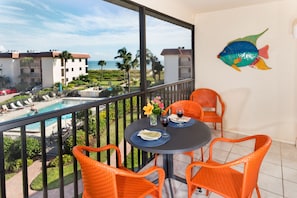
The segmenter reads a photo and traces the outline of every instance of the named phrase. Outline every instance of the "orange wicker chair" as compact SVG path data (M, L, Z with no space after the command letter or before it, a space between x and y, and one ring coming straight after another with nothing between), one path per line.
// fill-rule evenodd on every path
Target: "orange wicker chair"
M125 168L121 163L121 156L119 148L114 145L107 145L99 148L95 148L87 146L75 146L73 149L73 154L80 164L81 168L82 177L83 185L83 198L108 197L119 198L144 197L147 195L151 195L154 197L162 197L162 189L164 182L165 176L164 169L157 167L152 167L147 170L137 173L131 171ZM111 149L115 150L117 155L117 168L97 161L85 155L85 152L98 152L105 151ZM145 177L153 173L158 173L158 184L155 184L145 178Z
M184 110L184 116L186 116L202 121L204 118L204 113L202 109L201 105L197 104L197 103L190 100L180 100L178 101L177 101L168 106L162 113L164 115L171 113L175 114L176 110L178 107L182 107Z
M214 123L214 127L216 130L216 123L220 123L221 125L221 137L223 137L223 118L225 109L225 105L220 95L215 91L211 89L204 88L200 88L193 91L190 96L190 100L197 102L201 105L204 112L203 122L209 122ZM219 112L219 108L220 106L220 110Z
M184 111L184 116L190 117L198 120L202 120L204 115L201 107L199 104L190 100L181 100L175 102L170 105L164 110L162 114L165 115L169 113L175 113L177 108L179 107L183 107ZM194 160L194 151L188 151L190 152L186 152L183 154L190 156L192 163ZM201 146L201 156L203 162L203 149ZM155 166L157 161L157 156L155 156Z
M186 178L188 186L188 198L191 197L196 188L203 188L207 189L207 196L210 190L211 191L220 195L224 197L235 198L246 198L251 197L254 189L256 189L258 197L261 197L259 189L257 183L259 170L263 159L267 152L271 144L271 137L264 135L255 135L239 139L215 138L211 143L209 149L209 159L205 162L199 162L201 161L194 162L187 166L186 171ZM240 143L249 140L255 140L254 151L250 153L235 160L222 164L213 160L213 148L215 143L219 142ZM200 168L197 173L192 176L193 167L197 168L197 166ZM243 168L243 171L238 171L233 168L238 165Z

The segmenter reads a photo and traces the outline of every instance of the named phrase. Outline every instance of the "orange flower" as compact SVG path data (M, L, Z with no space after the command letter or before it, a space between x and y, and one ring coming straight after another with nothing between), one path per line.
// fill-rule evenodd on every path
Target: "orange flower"
M146 115L151 115L154 107L151 103L148 103L147 105L143 107L144 113Z
M151 100L151 102L148 98L147 103L147 105L143 107L144 113L145 115L149 115L153 114L160 115L162 112L164 108L164 105L162 101L161 102L161 98L160 96L156 96L156 97Z

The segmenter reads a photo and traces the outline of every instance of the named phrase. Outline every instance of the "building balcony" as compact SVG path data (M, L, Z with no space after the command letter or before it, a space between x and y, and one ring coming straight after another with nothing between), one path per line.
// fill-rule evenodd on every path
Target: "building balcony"
M135 92L110 98L103 99L45 113L39 113L31 116L5 121L0 123L0 170L1 174L0 179L0 197L78 197L81 192L79 168L77 161L72 157L72 162L70 166L74 169L73 173L65 177L63 162L63 155L67 152L65 148L65 141L67 137L72 136L71 145L78 145L78 131L83 131L84 135L84 144L96 147L108 144L114 144L120 147L123 152L123 164L130 169L134 171L138 171L148 164L153 158L153 154L144 152L130 146L124 139L124 131L127 126L134 121L143 117L143 106L147 103L147 98L151 98L155 96L161 96L165 106L177 100L188 99L190 94L194 88L192 78L174 83L149 88L145 91ZM21 148L20 152L22 168L19 174L22 174L21 179L17 179L19 192L16 192L16 186L12 179L6 179L5 168L7 166L4 148L4 138L8 136L13 137L20 137L21 143ZM32 166L27 163L27 144L28 138L37 138L41 146L40 156L36 159ZM55 179L59 187L53 190L49 188L48 177L50 169L48 167L49 160L57 156L58 162L59 178ZM30 188L33 173L31 171L36 164L40 165L39 171L42 176L42 182L43 186L41 191L32 191ZM28 126L33 123L39 123L37 130L31 131ZM53 118L56 120L48 127L46 121ZM109 154L105 163L109 164L113 163ZM67 177L71 177L69 185ZM67 114L67 120L63 119ZM53 196L52 192L56 192L55 196ZM95 125L90 125L90 123L95 123ZM70 185L71 190L68 189Z

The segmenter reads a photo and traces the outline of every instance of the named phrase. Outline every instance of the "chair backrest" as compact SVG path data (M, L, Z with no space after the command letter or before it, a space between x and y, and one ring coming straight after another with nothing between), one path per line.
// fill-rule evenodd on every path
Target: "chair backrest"
M215 91L211 89L205 88L200 88L193 91L190 96L190 100L192 100L199 103L202 107L203 108L208 108L208 110L211 109L214 111L218 110L217 109L217 103L220 102L223 107L221 107L223 112L224 110L224 103L220 95Z
M266 135L253 135L255 136L250 136L245 139L255 139L255 141L254 152L251 153L243 158L242 159L246 162L244 168L244 175L242 188L241 197L248 197L252 192L257 185L259 171L263 160L271 145L272 141L270 137Z
M184 116L186 116L197 119L198 120L202 120L204 115L204 114L200 105L197 103L193 101L189 100L179 100L181 101L177 101L168 106L164 111L163 114L172 113L172 114L176 114L176 110L178 107L182 107L184 110Z
M116 173L117 169L108 165L104 164L93 159L89 157L84 154L84 146L75 146L73 149L73 154L80 164L84 190L84 197L111 197L116 198L118 197L117 193L116 178Z

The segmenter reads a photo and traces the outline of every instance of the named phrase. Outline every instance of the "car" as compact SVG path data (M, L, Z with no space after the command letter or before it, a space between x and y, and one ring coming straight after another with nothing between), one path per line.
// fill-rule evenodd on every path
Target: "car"
M15 88L4 88L0 90L0 95L5 95L15 93L17 93L17 89Z
M31 90L32 93L36 93L41 90L43 89L42 85L38 85L34 86Z

